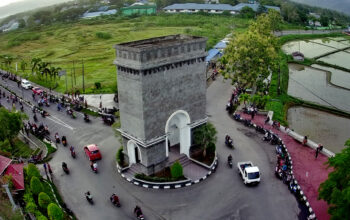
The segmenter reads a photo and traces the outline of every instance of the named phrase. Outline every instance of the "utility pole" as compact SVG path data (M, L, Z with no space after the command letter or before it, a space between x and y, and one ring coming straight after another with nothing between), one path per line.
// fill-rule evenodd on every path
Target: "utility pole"
M83 90L84 94L85 93L85 89L84 80L84 62L82 58L82 76Z
M75 68L75 64L73 60L73 67L74 79L74 83L76 86L76 79Z
M279 62L279 66L278 79L278 89L277 93L278 91L278 95L280 95L280 74L281 70L280 69L280 64Z
M65 74L65 78L66 86L66 93L68 93L67 84L67 74Z
M71 69L71 79L72 91L73 89L73 69Z

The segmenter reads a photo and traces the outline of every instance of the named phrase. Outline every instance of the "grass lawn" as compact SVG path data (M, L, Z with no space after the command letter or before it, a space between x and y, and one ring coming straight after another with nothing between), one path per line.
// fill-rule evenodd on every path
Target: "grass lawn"
M68 90L73 88L82 89L82 60L84 60L84 67L85 93L114 93L117 87L116 70L115 66L113 62L115 58L115 50L113 46L119 43L173 34L185 34L203 36L208 37L207 46L208 49L215 45L218 41L222 39L229 33L233 31L240 32L246 29L250 20L236 17L220 15L182 14L176 14L172 15L164 14L160 14L155 16L144 16L132 18L122 17L104 17L88 20L82 20L76 23L64 24L59 24L15 31L4 34L0 34L0 54L13 55L15 59L10 66L14 71L16 62L24 60L28 63L35 57L39 57L57 67L67 70L67 82ZM45 79L39 80L37 76L30 75L31 66L27 65L26 74L19 74L24 76L37 83L48 86L51 83L45 83ZM58 86L55 90L61 92L65 92L66 88L66 80L64 76L57 80ZM98 90L94 89L94 82L101 82L102 88ZM98 35L99 31L103 33ZM5 68L3 62L1 65Z

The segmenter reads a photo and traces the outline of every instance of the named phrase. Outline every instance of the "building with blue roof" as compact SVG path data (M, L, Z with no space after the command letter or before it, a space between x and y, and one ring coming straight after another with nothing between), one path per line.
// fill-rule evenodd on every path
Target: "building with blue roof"
M226 4L204 4L190 3L187 3L183 4L176 4L170 5L162 9L166 12L169 13L196 13L202 11L202 12L213 13L217 13L219 14L225 12L223 11L228 11L232 14L234 14L235 13L234 8L232 5Z
M241 3L234 6L227 4L207 4L189 3L186 3L182 4L176 4L170 5L162 9L166 12L169 13L192 13L203 12L220 14L224 12L224 11L228 11L232 14L236 14L240 12L244 7L248 7L252 8L255 12L258 10L260 4L256 3ZM270 6L264 5L265 8L270 9L274 9L278 11L280 11L280 7Z

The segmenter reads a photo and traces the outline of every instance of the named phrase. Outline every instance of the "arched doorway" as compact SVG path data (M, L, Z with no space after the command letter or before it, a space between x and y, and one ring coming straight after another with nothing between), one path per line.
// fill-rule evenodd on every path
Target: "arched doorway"
M180 154L182 153L188 156L189 158L189 152L191 144L191 129L189 125L190 123L190 119L189 115L186 111L180 110L179 110L175 112L168 118L165 128L166 138L166 155L168 158L169 152L169 143L171 147L172 146L178 144L180 145Z
M134 141L130 140L127 143L127 149L129 160L129 164L137 163L141 162L141 157L140 150L136 143Z

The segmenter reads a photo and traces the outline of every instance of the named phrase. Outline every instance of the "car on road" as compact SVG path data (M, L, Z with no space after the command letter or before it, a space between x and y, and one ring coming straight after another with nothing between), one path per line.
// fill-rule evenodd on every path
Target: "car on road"
M246 162L239 162L237 163L238 171L243 180L244 184L254 184L254 183L258 184L260 181L260 177L261 175L258 167L253 165L253 163L249 161L244 161Z
M24 79L22 79L21 82L21 87L25 89L31 89L33 87L28 80Z
M32 90L34 94L38 94L38 95L42 93L44 91L38 87L33 87Z
M84 146L84 150L86 155L89 159L91 161L99 160L102 159L102 156L98 147L96 144L89 144L91 145Z

